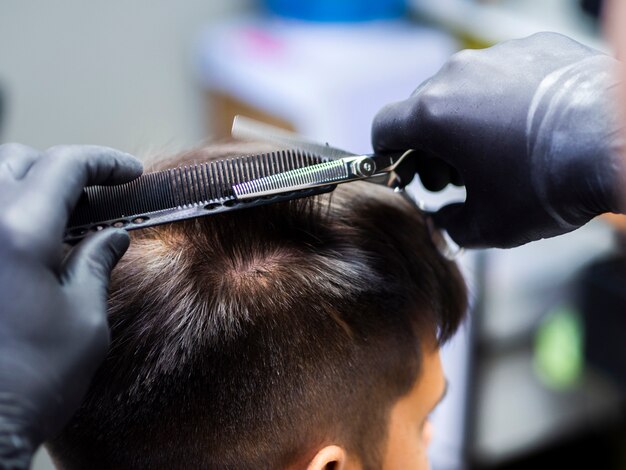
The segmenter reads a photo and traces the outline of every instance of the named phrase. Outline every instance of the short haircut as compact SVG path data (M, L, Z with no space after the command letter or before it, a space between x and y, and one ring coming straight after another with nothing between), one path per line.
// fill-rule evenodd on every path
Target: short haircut
M341 185L331 194L226 213L134 232L131 247L113 274L109 310L113 345L77 415L48 446L57 463L64 469L148 469L161 468L266 469L303 467L321 445L339 443L359 457L365 468L378 468L383 454L390 407L412 388L419 376L421 347L427 342L447 340L459 326L466 308L466 288L457 267L438 253L422 213L404 197L385 187L360 182ZM227 144L187 152L173 162L179 164L253 153L255 147Z

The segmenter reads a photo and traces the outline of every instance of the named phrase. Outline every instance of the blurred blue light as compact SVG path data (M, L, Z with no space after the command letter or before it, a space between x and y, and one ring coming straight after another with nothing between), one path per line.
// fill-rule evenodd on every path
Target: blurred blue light
M405 15L407 8L407 0L315 0L311 1L295 0L264 0L269 10L278 15L285 17L303 20L325 22L353 22L397 18Z

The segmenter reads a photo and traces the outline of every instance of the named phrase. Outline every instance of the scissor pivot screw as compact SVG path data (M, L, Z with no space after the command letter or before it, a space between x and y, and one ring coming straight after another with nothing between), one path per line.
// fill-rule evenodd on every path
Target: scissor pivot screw
M375 166L374 162L371 158L366 157L357 160L353 163L353 167L352 169L355 174L362 177L368 177L372 175L375 170Z

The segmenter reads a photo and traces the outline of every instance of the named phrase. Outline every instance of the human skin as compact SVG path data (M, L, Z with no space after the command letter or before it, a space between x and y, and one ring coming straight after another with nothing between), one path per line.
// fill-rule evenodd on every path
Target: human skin
M616 58L623 63L626 61L626 3L622 0L609 0L605 5L603 13L605 35L609 41ZM622 66L620 70L620 77L621 87L616 98L621 105L618 109L621 111L622 119L626 119L626 67ZM626 159L626 154L622 157Z
M626 3L621 0L611 0L607 2L604 12L604 22L605 32L615 53L616 58L623 62L626 60ZM622 69L622 97L626 97L626 70ZM624 105L622 109L626 109L626 104L623 100Z
M420 371L411 390L395 402L390 409L381 470L429 470L428 449L432 438L433 430L428 417L443 399L447 389L447 382L445 378L438 347L433 339L422 346L422 361ZM307 470L324 470L330 465L339 470L363 470L358 456L350 453L337 442L320 449L307 466ZM301 468L297 465L291 468Z
M445 396L447 385L438 348L429 345L423 353L422 370L413 388L410 392L395 403L390 414L386 451L383 466L383 470L399 470L404 469L425 470L430 468L427 451L432 438L432 427L429 420L429 416Z

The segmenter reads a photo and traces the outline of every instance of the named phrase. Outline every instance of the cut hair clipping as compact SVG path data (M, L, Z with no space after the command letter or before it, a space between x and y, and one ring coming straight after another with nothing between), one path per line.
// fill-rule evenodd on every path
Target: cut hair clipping
M425 201L415 197L416 196L403 189L396 188L395 191L399 193L420 211L424 216L431 240L441 255L447 259L453 261L463 254L464 248L459 245L453 240L445 229L441 229L436 226L430 212L426 208Z
M431 238L434 244L442 256L449 260L454 261L458 259L464 252L464 248L457 244L448 233L445 229L441 229L436 226L432 217L426 214L426 221Z

